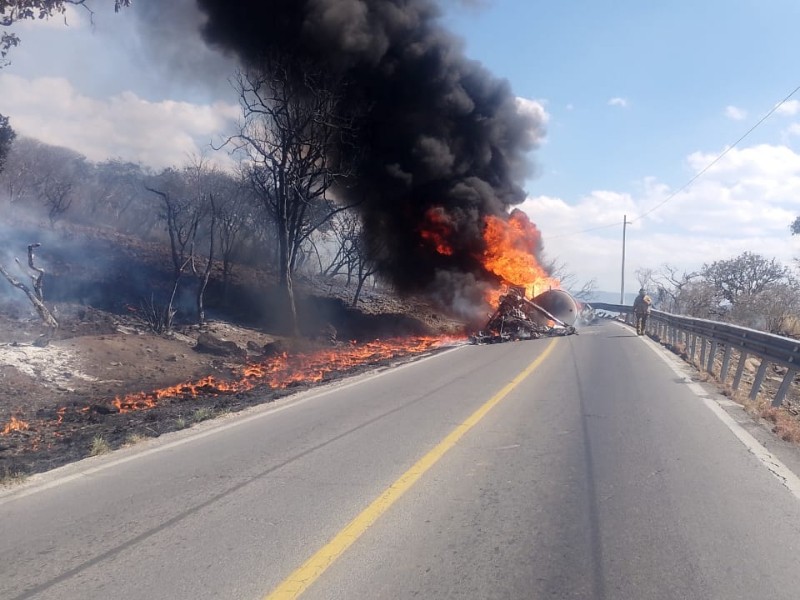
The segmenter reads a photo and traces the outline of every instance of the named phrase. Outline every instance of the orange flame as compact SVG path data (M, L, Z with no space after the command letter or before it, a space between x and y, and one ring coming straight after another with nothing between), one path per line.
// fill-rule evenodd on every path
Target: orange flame
M29 429L29 425L28 423L13 416L12 416L10 421L6 424L0 433L0 435L5 435L9 434L14 431L24 431Z
M291 355L285 353L260 362L247 364L239 370L239 378L228 382L209 375L197 381L182 383L150 392L139 392L115 398L112 403L121 413L153 408L164 398L194 397L201 393L213 394L245 392L261 385L267 385L273 389L282 389L294 384L319 382L332 372L343 371L355 366L406 355L419 354L448 343L453 338L435 337L417 337L373 341L365 344Z
M451 221L443 208L439 207L435 207L428 210L425 215L426 222L424 227L419 230L420 236L435 247L438 253L447 256L453 255L454 251L448 239L452 232L452 225Z
M537 255L541 245L541 233L522 210L515 209L506 218L491 216L484 217L484 248L482 255L476 257L487 271L499 277L504 284L501 288L489 290L485 296L487 303L494 307L499 306L499 298L506 293L508 285L520 286L525 288L526 297L531 298L547 289L560 287L558 280L552 278L538 261ZM454 232L452 220L443 207L434 207L425 212L425 224L419 231L421 238L433 246L440 255L451 256L455 253L450 240Z
M485 249L481 260L485 268L499 277L507 284L524 287L529 298L552 287L559 287L559 282L551 277L535 257L541 245L541 235L537 228L521 210L516 209L510 213L508 220L492 216L486 216L484 233ZM495 307L502 291L492 290L486 299Z

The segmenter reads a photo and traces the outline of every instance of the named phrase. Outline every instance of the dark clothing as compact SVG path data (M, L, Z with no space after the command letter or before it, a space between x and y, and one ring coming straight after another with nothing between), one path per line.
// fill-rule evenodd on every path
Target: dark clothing
M639 335L644 335L646 328L646 323L650 312L652 301L648 295L640 292L634 301L633 305L633 309L637 333Z
M646 324L648 316L645 312L645 314L639 314L635 315L635 319L637 332L637 335L644 335L646 331Z

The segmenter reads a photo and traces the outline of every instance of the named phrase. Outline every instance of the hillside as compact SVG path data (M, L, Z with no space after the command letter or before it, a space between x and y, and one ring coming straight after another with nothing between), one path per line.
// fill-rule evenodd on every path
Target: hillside
M434 307L420 300L401 300L379 290L366 290L357 309L348 306L353 292L336 281L302 278L296 283L302 338L287 338L284 323L275 307L278 294L270 275L240 266L224 300L218 278L212 278L207 297L209 322L202 330L194 323L192 296L181 296L173 333L159 336L148 329L144 313L151 302L172 287L168 247L116 234L70 227L52 231L17 226L13 231L14 248L7 248L3 264L11 270L10 250L24 260L27 243L41 241L36 260L45 270L45 298L60 320L60 328L46 346L41 343L44 329L24 293L0 278L0 458L0 476L11 480L17 475L41 471L96 453L187 426L221 413L238 410L325 381L435 348L439 335L460 333L464 325L440 315Z

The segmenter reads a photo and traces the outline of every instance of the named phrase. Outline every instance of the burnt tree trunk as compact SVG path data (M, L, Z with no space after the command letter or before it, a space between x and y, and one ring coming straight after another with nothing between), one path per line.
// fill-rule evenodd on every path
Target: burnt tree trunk
M295 337L299 337L299 329L294 295L293 291L291 251L288 232L284 228L279 237L280 281L280 285L284 293L285 307L291 328L291 332Z
M210 277L212 269L215 250L215 236L216 214L216 209L212 195L210 199L212 209L211 216L209 251L206 266L202 274L198 275L199 283L196 300L198 316L198 323L202 328L206 323L204 305L204 297Z
M28 265L37 275L30 275L33 285L33 290L16 279L0 264L0 272L11 284L24 292L31 302L45 325L53 330L57 329L59 325L58 322L52 313L46 306L43 299L43 282L44 270L34 264L34 249L40 247L41 244L37 243L28 245Z

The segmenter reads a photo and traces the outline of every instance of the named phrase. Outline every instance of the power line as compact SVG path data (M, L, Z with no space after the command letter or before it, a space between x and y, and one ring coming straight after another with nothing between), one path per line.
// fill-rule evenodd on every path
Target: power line
M632 223L639 220L652 213L670 201L680 193L688 188L756 129L783 105L787 102L800 90L800 86L797 86L794 90L778 103L732 144L723 151L706 166L683 185L650 209L627 222ZM618 222L609 224L585 229L553 236L548 236L548 240L561 238L619 226Z
M631 222L639 220L650 214L671 200L681 192L689 187L749 135L765 121L779 108L800 90L800 85L793 90L793 91L777 104L756 123L732 144L728 147L686 183L662 201L644 213L634 218Z
M614 222L606 225L598 226L577 231L570 232L552 236L547 235L546 240L551 240L565 237L569 237L575 235L604 229L608 229L614 227L619 227L620 224L618 222Z

